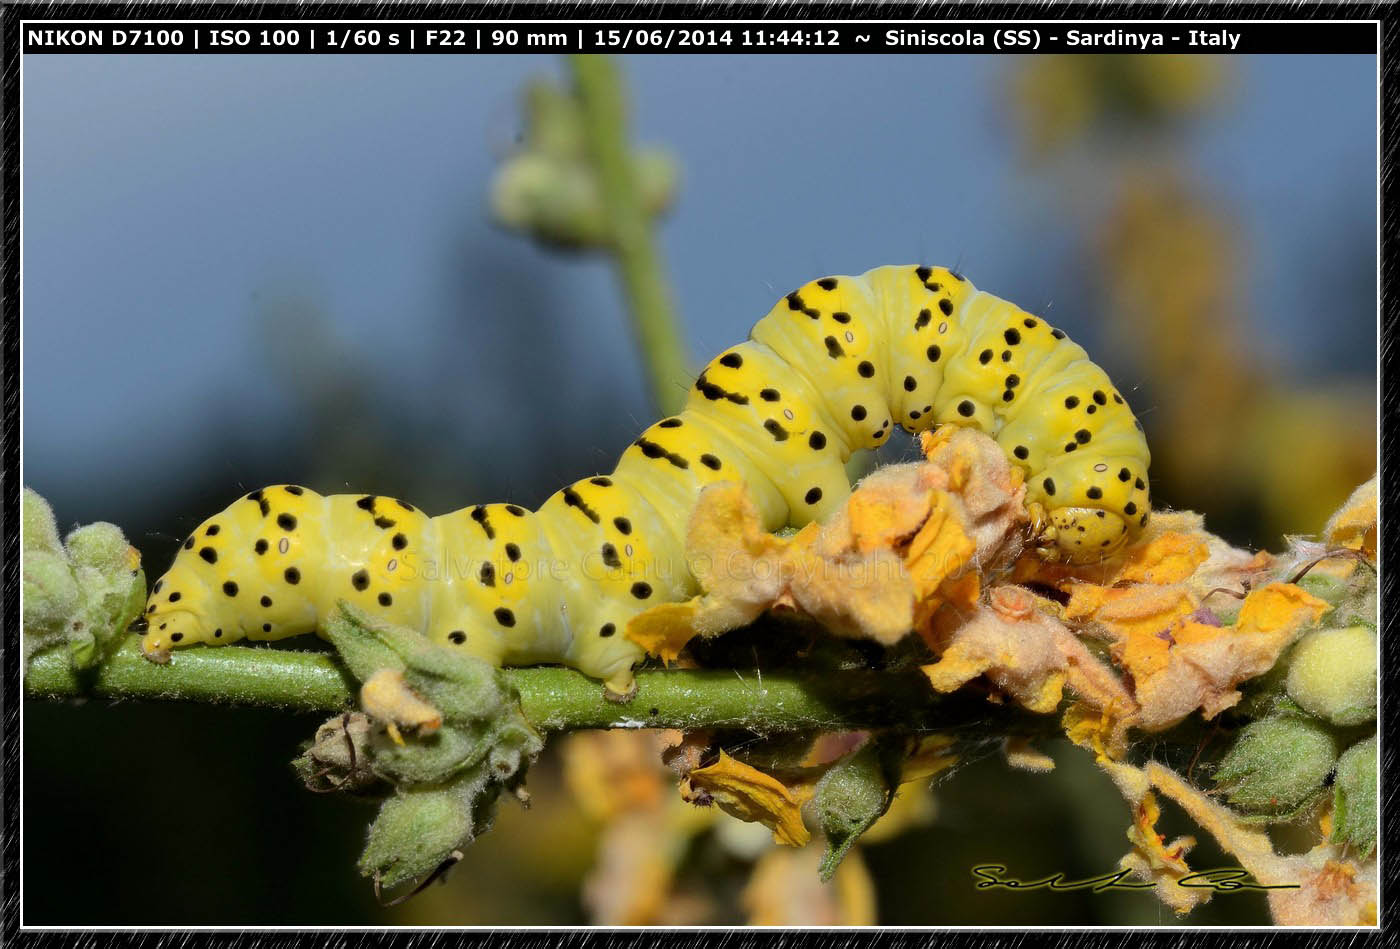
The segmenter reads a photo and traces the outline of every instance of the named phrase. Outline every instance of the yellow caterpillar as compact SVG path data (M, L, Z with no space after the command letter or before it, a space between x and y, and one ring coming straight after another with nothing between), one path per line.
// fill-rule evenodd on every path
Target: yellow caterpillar
M659 603L684 599L698 592L684 565L684 532L699 491L710 482L745 482L768 528L806 523L832 513L850 494L844 463L855 450L879 447L897 423L911 433L945 423L975 427L993 436L1027 475L1028 501L1046 512L1037 540L1046 552L1077 563L1102 559L1139 532L1149 520L1148 451L1141 427L1102 369L1060 331L944 268L892 266L811 282L780 300L741 343L716 357L700 374L681 413L652 425L624 452L613 473L579 480L556 493L535 513L512 504L479 505L432 518L397 499L367 495L322 495L289 484L253 492L197 527L149 597L142 647L147 658L165 662L172 647L288 637L313 631L342 597L390 622L422 630L432 640L504 666L559 661L603 680L612 693L627 694L641 650L621 634L632 616Z

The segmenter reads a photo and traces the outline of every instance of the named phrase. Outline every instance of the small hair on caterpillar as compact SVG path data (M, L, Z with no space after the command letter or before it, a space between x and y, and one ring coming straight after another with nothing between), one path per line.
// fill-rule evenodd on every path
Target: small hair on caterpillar
M699 374L680 413L651 425L626 448L613 472L581 479L557 491L535 512L511 503L478 504L432 518L404 501L378 495L323 495L292 484L253 490L195 529L149 596L141 649L153 661L167 661L173 648L312 633L342 598L388 622L423 631L430 640L501 666L557 661L602 680L611 696L630 696L641 649L619 634L639 612L698 592L687 571L658 569L658 564L684 564L684 526L702 488L718 481L745 483L767 529L799 526L834 513L851 493L844 465L854 450L878 448L898 425L912 434L944 424L975 427L995 438L1024 476L1039 548L1046 557L1087 564L1110 556L1143 530L1150 515L1147 442L1125 399L1085 351L1043 320L975 287L960 272L910 264L815 280L784 296L753 328L748 339L719 353ZM537 570L545 562L568 565L564 570Z

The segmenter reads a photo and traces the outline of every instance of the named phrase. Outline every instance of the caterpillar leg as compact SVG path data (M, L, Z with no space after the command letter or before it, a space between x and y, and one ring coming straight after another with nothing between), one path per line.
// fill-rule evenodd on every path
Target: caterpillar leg
M190 643L203 642L208 641L198 623L191 614L182 611L177 614L171 614L158 618L157 629L147 625L142 636L140 647L143 655L146 659L157 664L164 665L170 661L172 649L176 648L188 638ZM172 622L179 628L169 629Z
M630 618L640 611L636 605L620 602L616 596L598 602L598 611L581 626L582 634L577 633L562 661L593 679L602 680L604 698L610 701L624 703L632 699L638 691L632 668L646 657L644 650L623 635Z
M638 691L638 686L630 665L626 669L616 673L604 682L603 694L606 700L622 704L630 702L636 695Z
M603 680L603 696L608 702L629 703L639 691L632 668L644 659L645 655L642 649L629 641L621 634L627 624L622 622L619 626L619 632L612 640L616 644L610 650L599 652L589 650L568 661L589 677Z
M1097 562L1114 553L1122 547L1128 536L1128 525L1121 516L1098 508L1082 507L1067 507L1047 511L1040 503L1032 503L1029 507L1038 550L1043 557L1073 564L1083 564Z

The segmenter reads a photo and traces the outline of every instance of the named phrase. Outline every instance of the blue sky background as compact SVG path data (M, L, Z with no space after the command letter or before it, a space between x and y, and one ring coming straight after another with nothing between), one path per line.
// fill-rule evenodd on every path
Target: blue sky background
M560 73L549 57L33 56L26 59L24 98L24 478L58 503L64 521L133 515L194 479L215 478L232 495L243 481L305 477L307 430L297 380L305 357L364 386L377 427L341 418L345 437L431 442L430 467L411 480L429 509L507 493L532 504L563 480L603 467L651 415L612 273L601 258L556 256L490 224L485 203L490 175L516 129L517 91L530 75ZM1023 158L1005 103L1014 57L910 56L635 57L625 61L638 139L669 146L684 164L681 198L661 232L691 351L697 362L739 338L779 295L811 277L896 262L959 263L977 285L1048 315L1092 348L1097 320L1076 273L1083 237L1065 204L1092 205L1101 194L1067 194ZM1240 280L1260 343L1312 377L1374 363L1373 313L1339 313L1329 306L1338 286L1374 282L1375 73L1373 57L1241 57L1223 107L1181 129L1171 143L1223 202L1248 250ZM314 301L337 340L335 348L284 337L257 314L282 293Z

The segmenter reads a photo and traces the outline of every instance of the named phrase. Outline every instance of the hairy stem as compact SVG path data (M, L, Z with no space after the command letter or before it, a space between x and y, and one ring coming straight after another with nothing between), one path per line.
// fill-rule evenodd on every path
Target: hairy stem
M505 675L520 694L523 715L545 732L617 727L742 728L763 732L856 729L890 725L909 730L940 731L974 729L986 734L1055 733L1058 717L997 708L956 695L939 697L919 675L855 670L824 675L766 674L728 670L651 670L638 673L639 694L625 705L604 700L600 684L571 669L546 667L505 670ZM178 651L169 665L157 666L143 658L133 638L92 674L75 673L64 650L56 650L34 657L25 676L25 694L31 698L93 697L235 703L329 712L353 705L356 685L333 653L236 646Z
M569 58L576 91L585 120L588 148L599 180L612 239L612 251L628 301L634 331L643 354L653 399L661 411L669 415L679 409L690 374L672 297L653 236L651 220L643 208L627 134L626 102L617 66L611 58L599 55L576 55Z
M75 672L64 650L57 649L33 657L26 672L24 685L26 697L56 697L83 696L169 700L283 707L301 711L335 710L352 704L355 683L331 653L231 646L179 653L164 667L142 657L136 637L119 646L110 659L89 673Z

